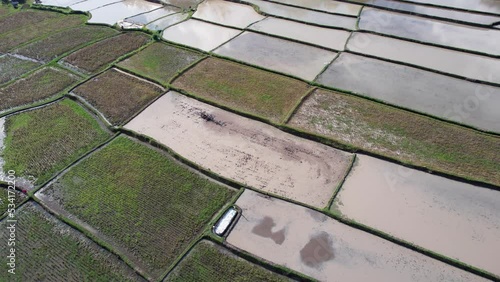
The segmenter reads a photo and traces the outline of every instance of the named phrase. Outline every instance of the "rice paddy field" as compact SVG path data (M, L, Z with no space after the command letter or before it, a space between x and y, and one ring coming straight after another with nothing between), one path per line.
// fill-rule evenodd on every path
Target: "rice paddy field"
M496 0L186 0L147 1L143 0L45 0L16 3L6 0L0 4L0 234L0 281L148 281L152 282L273 281L341 282L374 281L500 281L500 114L500 2Z

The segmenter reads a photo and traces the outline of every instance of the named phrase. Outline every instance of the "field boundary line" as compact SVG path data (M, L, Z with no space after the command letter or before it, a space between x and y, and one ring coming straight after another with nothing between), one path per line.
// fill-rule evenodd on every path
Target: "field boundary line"
M335 199L339 193L348 177L349 177L354 167L357 160L357 155L358 154L354 153L351 159L351 161L349 165L346 170L345 174L340 182L334 190L332 196L324 210L329 211L330 211L331 207L335 200Z
M287 114L281 122L282 126L283 125L287 124L292 117L300 107L306 99L314 93L317 88L316 86L308 86L310 87L306 92L305 94L301 96L292 108Z

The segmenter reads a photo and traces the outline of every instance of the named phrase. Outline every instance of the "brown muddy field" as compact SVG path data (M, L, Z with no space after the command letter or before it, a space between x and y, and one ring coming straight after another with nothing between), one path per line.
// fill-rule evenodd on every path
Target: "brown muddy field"
M151 137L170 148L183 157L213 172L257 189L320 208L325 208L333 192L345 175L351 160L351 155L332 148L287 134L271 126L230 113L171 91L160 98L127 124L125 128Z
M247 189L236 203L242 210L242 216L226 240L229 244L269 261L303 273L321 281L465 281L486 281L481 278L382 239L365 232L344 225L318 212L277 199L270 198Z
M455 181L411 169L363 155L357 155L356 163L346 180L334 203L334 207L343 215L358 222L372 227L433 251L450 257L480 268L500 276L498 265L500 256L500 192Z

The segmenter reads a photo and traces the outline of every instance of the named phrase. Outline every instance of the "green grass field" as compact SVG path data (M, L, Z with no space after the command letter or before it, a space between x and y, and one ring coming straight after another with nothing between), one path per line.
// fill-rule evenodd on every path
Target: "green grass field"
M111 69L107 71L79 86L72 92L83 98L101 112L112 125L120 125L159 95L164 92L161 88L151 83L149 83L114 69Z
M139 48L150 40L150 36L141 32L126 32L126 33L101 41L77 51L62 60L88 73L92 73L101 70L106 67L106 66L120 57Z
M28 26L29 25L34 26L43 20L57 18L63 15L59 13L40 11L34 10L22 10L12 14L6 17L0 18L0 35L7 32L14 31L24 26Z
M226 249L209 241L200 241L180 263L167 278L166 281L171 282L200 281L241 282L264 281L291 281L291 279L269 271L262 267L254 264L236 256Z
M0 112L12 108L37 102L50 98L62 92L62 91L78 81L78 77L60 69L49 67L45 67L23 79L19 80L0 89Z
M192 63L200 59L202 56L201 54L171 46L163 43L154 43L135 55L119 63L118 65L123 68L127 69L140 75L156 81L164 85L180 71Z
M127 256L140 262L150 276L157 279L200 233L209 221L236 192L202 177L155 150L124 137L118 137L105 147L80 163L69 171L62 178L41 193L57 199L62 208L74 215L116 242L128 252Z
M224 60L210 58L204 60L175 80L173 85L196 95L212 101L219 104L256 115L264 117L278 123L282 121L307 91L309 87L306 83L280 75L249 67Z
M32 40L69 28L84 24L88 18L87 16L73 14L75 15L66 15L53 18L48 18L39 22L35 25L30 25L22 26L15 30L0 34L0 53L5 53L19 45L24 44ZM52 12L44 12L48 14Z
M40 64L32 61L20 59L10 55L4 55L0 57L0 84L8 82L15 79L32 70L40 66Z
M44 210L39 205L29 202L24 205L17 211L15 219L18 220L16 227L16 239L15 244L16 263L15 276L7 272L7 245L2 250L2 270L0 274L0 281L72 281L76 282L83 281L145 281L114 255L103 249L87 238L67 225L61 222ZM7 228L10 224L3 220L0 224L0 236L6 239L6 245L9 234Z
M39 61L48 62L72 50L82 47L90 42L112 36L119 32L109 27L85 25L85 26L77 27L61 31L61 32L53 34L43 39L34 42L15 50L14 53L16 53Z
M482 134L475 131L452 125L426 117L400 110L363 99L329 91L319 90L306 99L289 123L293 127L332 138L362 149L388 156L394 159L472 179L500 185L500 154L500 139Z
M0 155L5 161L4 169L15 170L18 177L25 177L32 176L37 178L35 184L41 184L47 180L56 173L87 152L110 137L110 133L103 130L95 119L80 106L71 100L63 100L63 101L41 108L7 117L5 124L6 137L3 151Z

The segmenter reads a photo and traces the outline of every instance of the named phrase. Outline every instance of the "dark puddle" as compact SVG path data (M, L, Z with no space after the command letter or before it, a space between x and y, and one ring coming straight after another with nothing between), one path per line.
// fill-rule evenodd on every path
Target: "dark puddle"
M276 225L271 217L267 216L263 218L261 222L252 229L252 233L253 233L259 236L272 239L275 243L280 245L284 242L285 238L285 228L282 229L276 232L272 232L272 228Z
M317 235L313 236L308 243L304 246L300 252L301 260L303 263L310 267L318 268L325 262L334 259L334 251L332 246L332 242L331 238L329 234L325 232L322 232Z

